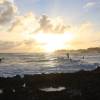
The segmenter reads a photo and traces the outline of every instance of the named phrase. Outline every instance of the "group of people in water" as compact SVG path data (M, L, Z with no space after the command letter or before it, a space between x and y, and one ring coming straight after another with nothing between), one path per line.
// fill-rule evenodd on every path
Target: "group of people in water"
M66 54L68 60L69 59L71 62L72 60L69 53ZM83 57L82 55L82 59L85 59L84 55Z
M66 53L67 59L69 59L71 62L72 60L69 53ZM4 58L0 58L0 63L1 63ZM83 59L85 59L84 55L82 58Z

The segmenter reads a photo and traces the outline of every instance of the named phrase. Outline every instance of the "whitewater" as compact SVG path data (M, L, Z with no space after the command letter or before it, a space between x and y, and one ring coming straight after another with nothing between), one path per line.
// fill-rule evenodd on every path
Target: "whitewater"
M75 53L70 54L70 56L71 60L67 58L66 54L62 54L56 55L57 54L34 53L1 53L0 56L1 57L3 58L2 62L0 64L0 77L12 77L18 75L20 75L22 77L26 74L34 75L35 74L40 74L45 73L43 74L56 73L71 73L76 72L80 70L92 70L96 68L100 65L100 53L87 53L83 54L79 53L73 54ZM83 58L84 55L84 60Z

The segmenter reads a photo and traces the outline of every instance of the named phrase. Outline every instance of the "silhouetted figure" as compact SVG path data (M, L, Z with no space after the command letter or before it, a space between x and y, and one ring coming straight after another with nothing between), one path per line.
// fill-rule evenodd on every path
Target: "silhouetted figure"
M1 63L4 58L0 58L0 63Z
M65 54L67 55L67 59L71 62L72 62L72 60L69 54L70 53Z
M70 59L69 54L68 52L67 54L66 54L68 59Z
M2 62L2 58L0 58L0 64Z
M84 55L82 58L83 59L85 59Z

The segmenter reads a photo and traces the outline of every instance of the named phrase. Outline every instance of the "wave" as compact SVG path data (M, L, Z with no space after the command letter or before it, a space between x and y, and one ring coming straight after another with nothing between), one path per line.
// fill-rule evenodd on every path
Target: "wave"
M14 54L16 55L12 54L14 55L7 54L3 54L1 55L5 58L0 64L0 76L9 77L7 76L13 77L11 76L19 75L23 76L25 74L36 74L47 73L45 74L52 73L70 73L78 71L83 69L84 70L92 70L96 68L98 66L100 66L99 59L98 55L96 59L96 55L94 58L94 55L91 54L91 57L90 55L85 57L85 59L82 59L82 55L78 56L73 55L72 54L71 59L69 59L65 56L46 55L40 54L36 54L30 55L30 54L25 55L21 54L18 55Z

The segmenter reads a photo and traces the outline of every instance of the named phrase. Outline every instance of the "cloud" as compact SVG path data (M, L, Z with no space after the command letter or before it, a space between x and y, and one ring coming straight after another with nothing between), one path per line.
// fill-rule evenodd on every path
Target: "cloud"
M16 45L20 45L18 43L14 42L4 41L0 41L0 50L6 50L4 49L8 50L6 49L13 49L11 48L18 46Z
M83 34L87 33L91 33L93 31L93 27L95 27L92 25L94 24L88 21L87 21L83 23L82 23L79 28L78 31L78 33L82 34L85 33Z
M78 34L76 34L77 38L76 40L84 41L87 42L88 41L89 42L95 38L91 37L94 36L94 27L96 27L92 24L94 23L92 23L88 21L86 22L85 22L79 25L81 26L77 27L76 31L77 29L76 33Z
M36 16L32 14L34 13L29 13L24 16L17 17L19 18L14 22L12 26L9 30L11 32L15 31L18 32L25 32L25 33L27 32L32 33L34 34L43 31L41 32L48 33L63 33L71 27L69 25L65 25L63 21L59 18L51 18L45 15L40 16Z
M11 50L11 51L22 52L40 52L41 50L40 45L42 45L33 40L25 40L21 42L20 41L19 45L18 45L12 49Z
M89 2L85 4L84 7L85 8L92 8L93 7L98 3L94 2Z
M40 25L39 29L36 30L36 32L41 31L45 33L64 33L66 30L70 28L71 27L66 25L63 23L64 22L60 20L60 17L59 19L55 18L49 18L48 16L44 15L42 15L39 21L39 25Z
M38 31L41 30L44 32L47 32L52 31L52 24L50 22L49 18L45 15L43 15L39 21L40 27Z
M0 0L0 33L2 36L0 39L4 39L11 40L9 39L16 40L20 40L20 41L28 38L29 35L27 34L34 34L34 35L41 31L45 33L62 33L62 34L68 30L70 29L70 25L65 25L63 20L61 20L63 19L58 17L56 18L52 18L46 15L42 15L40 16L33 14L35 13L29 12L27 14L23 15L18 15L17 12L19 12L15 4L14 5L14 0ZM3 34L4 33L6 34Z
M38 46L39 48L39 43L38 45L35 41L31 40L33 41L29 40L25 40L25 41L16 42L12 41L0 41L0 52L26 52L24 51L30 52L35 50L36 52L37 48L39 49ZM34 47L34 45L35 45L35 46Z
M74 40L70 42L70 49L86 48L91 47L97 45L99 45L100 42L95 41L100 39L100 33L96 34L98 33L94 32L94 27L96 26L92 25L94 24L90 22L86 22L84 23L83 23L75 29L77 30L73 32L75 32L74 35L75 33L75 38ZM13 33L15 30L16 29L12 30L12 31L11 37L10 39L12 40L11 42L7 41L0 41L0 52L4 51L5 52L34 52L32 51L37 52L43 51L42 45L45 45L37 42L32 38L28 40L24 40L24 35L23 37L17 36L16 36L15 32L13 35ZM14 42L12 39L11 39L13 37L14 35L16 39L21 40L21 41ZM26 22L32 17L28 17L31 15L29 14L25 17L24 15L26 21L26 17L28 18ZM38 33L33 33L31 34L35 35ZM39 18L38 23L40 20ZM34 21L36 19L35 17ZM25 35L26 37L26 32ZM67 43L66 46L68 45ZM49 31L51 31L50 29ZM29 32L28 34L30 34ZM55 32L54 34L56 34ZM32 18L33 20L33 17ZM23 23L23 20L22 21ZM18 23L19 25L19 22ZM16 25L15 26L16 28Z
M1 28L0 32L3 32L1 33L0 33L3 37L0 38L3 39L12 40L16 40L20 41L25 40L29 38L29 34L33 34L34 35L38 33L38 32L51 33L55 34L60 33L62 34L70 29L70 26L63 23L65 22L60 17L52 18L46 15L42 15L40 16L33 14L35 13L29 12L27 14L23 15L17 15L15 14L19 11L15 11L13 7L17 8L14 4L14 3L4 0L1 1L3 2L0 2L0 3L2 6L3 7L0 13L3 13L0 16L0 30ZM2 33L5 33L3 36ZM9 39L6 38L8 37ZM4 32L3 30L4 28Z
M78 48L82 49L92 47L99 46L100 44L100 40L99 42L100 38L100 32L98 32L94 30L95 28L94 29L95 25L91 22L87 21L88 22L81 23L80 26L79 25L76 29L75 39L72 41L71 41L70 45L72 45L72 48L70 49L80 49Z
M8 0L9 2L14 3L14 0Z
M36 28L40 26L39 25L36 17L33 13L29 12L31 13L27 13L26 15L22 16L17 16L16 21L11 24L13 25L9 28L9 32L14 32L17 33L15 32L19 33L17 32L24 33L28 33L26 32L30 33L34 31L35 31Z
M14 51L18 52L29 51L35 51L40 50L41 52L41 48L40 48L42 44L36 42L31 36L33 36L40 32L42 32L46 34L50 33L55 34L62 34L70 30L71 29L73 30L76 26L71 27L68 23L68 25L64 22L63 18L59 17L59 16L55 18L45 15L38 16L31 12L26 13L28 14L22 15L16 15L18 11L17 8L14 3L13 0L0 0L0 29L3 29L6 31L4 35L2 31L3 30L0 30L1 34L0 39L4 40L5 41L0 41L0 51L10 51L10 52ZM90 22L84 22L86 23L82 23L79 27L77 27L75 32L76 40L71 42L74 48L85 47L90 45L91 46L93 42L90 42L98 38L98 41L100 36L99 34L94 35L94 27L92 23ZM83 7L86 8L90 8L95 6L97 4L94 2L89 2ZM13 42L8 42L11 41Z
M15 3L10 2L11 0L10 1L6 0L0 0L0 29L1 29L8 25L13 21L15 16L17 12L17 7L13 4ZM4 27L4 25L5 25L5 26Z

